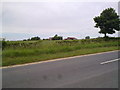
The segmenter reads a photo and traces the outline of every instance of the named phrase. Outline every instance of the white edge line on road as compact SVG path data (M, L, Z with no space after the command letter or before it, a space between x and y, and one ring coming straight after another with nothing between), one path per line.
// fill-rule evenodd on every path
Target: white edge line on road
M87 56L96 55L107 53L113 52L120 51L120 50L113 50L115 51L110 51L98 53L91 54L83 55L75 56L71 57L63 58L54 59L45 61L34 62L32 63L22 64L10 66L0 67L0 69L9 68L17 67L29 65L37 64L49 62L58 61L68 59L74 58Z
M111 60L100 63L101 65L110 63L120 60L120 58L112 60Z

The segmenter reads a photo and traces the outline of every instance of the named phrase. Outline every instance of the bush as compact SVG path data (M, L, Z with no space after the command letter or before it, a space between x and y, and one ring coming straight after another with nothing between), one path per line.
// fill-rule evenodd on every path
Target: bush
M63 40L63 37L62 36L58 36L57 34L51 39L54 40Z
M90 36L86 36L85 39L90 39Z
M32 37L31 40L40 40L40 37L36 36L38 37Z
M2 45L0 46L2 46L2 50L7 46L7 42L6 41L2 41Z

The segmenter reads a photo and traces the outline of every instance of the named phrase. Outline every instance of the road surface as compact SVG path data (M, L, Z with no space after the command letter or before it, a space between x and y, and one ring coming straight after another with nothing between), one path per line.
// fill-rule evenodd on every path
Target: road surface
M79 57L65 59L56 61L40 63L36 64L29 65L16 67L6 68L2 69L3 73L3 88L117 88L118 86L118 61L119 63L118 56L118 51L113 51L115 52L110 52L98 54L91 55Z

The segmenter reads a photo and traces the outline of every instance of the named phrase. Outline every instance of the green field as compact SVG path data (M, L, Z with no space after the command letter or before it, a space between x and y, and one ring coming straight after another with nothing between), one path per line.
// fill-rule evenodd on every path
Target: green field
M53 59L59 58L72 56L79 55L89 54L94 53L103 52L107 51L118 50L118 46L119 46L118 42L120 41L120 38L112 38L106 39L102 38L98 38L96 39L92 39L74 40L48 40L30 41L6 41L3 47L2 56L2 66L8 66L12 65L28 63L33 62L48 60Z

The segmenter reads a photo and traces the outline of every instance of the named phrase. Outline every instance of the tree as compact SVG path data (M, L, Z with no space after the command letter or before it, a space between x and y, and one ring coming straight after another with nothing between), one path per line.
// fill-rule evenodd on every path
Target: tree
M23 41L27 41L25 38Z
M86 36L85 39L90 39L90 36Z
M38 37L32 37L31 40L40 40L40 37L36 36Z
M111 34L115 33L115 30L118 31L120 30L120 26L119 28L120 22L119 15L117 15L117 14L113 8L109 8L104 10L103 11L100 15L100 16L95 17L94 20L96 24L95 26L96 28L100 28L100 29L99 33L104 34L104 37L107 37L106 33L107 34Z
M4 37L1 44L0 42L0 49L2 45L2 51L7 45L7 41L6 43L5 39Z
M57 34L51 39L54 40L63 40L63 37L62 36L58 36Z

